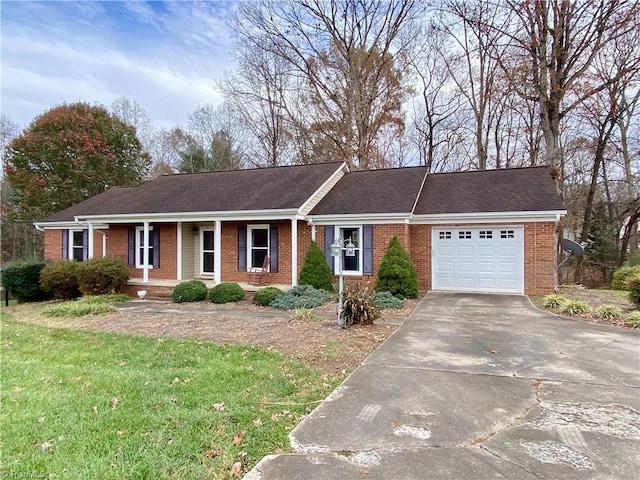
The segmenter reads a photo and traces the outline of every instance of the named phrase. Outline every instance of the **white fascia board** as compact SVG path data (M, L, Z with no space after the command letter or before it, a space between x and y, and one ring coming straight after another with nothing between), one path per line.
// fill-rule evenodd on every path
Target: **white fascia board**
M278 220L296 218L300 218L297 209L283 209L279 210L263 210L216 212L207 212L163 213L99 215L94 216L90 215L82 216L77 217L77 220L83 222L100 222L108 224L118 224L137 223L145 221L158 223L189 222L199 222L215 220L226 221Z
M38 229L49 229L53 230L66 229L76 229L80 227L84 227L88 226L88 222L84 221L76 220L78 221L54 222L34 222L33 225ZM94 229L108 229L109 225L107 224L91 222Z
M410 224L447 224L456 223L460 224L467 223L478 223L482 224L512 222L524 222L528 223L556 221L558 217L566 215L566 210L556 210L552 211L526 211L504 212L488 212L466 213L414 215L410 219Z
M331 190L337 183L349 170L345 161L338 168L301 206L299 210L300 214L307 215Z
M379 214L349 214L327 215L314 215L306 217L314 224L317 225L343 225L366 224L400 224L409 223L410 215L407 213L381 213Z

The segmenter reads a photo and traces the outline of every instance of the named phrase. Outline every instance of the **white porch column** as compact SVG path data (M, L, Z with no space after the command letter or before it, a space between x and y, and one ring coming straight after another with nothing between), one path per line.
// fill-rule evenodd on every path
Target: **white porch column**
M143 282L148 282L149 278L149 222L144 221L143 224L143 260L142 258L143 264Z
M182 222L177 222L177 229L176 233L177 237L176 242L177 246L176 259L177 263L176 267L177 271L177 280L182 280L182 239L183 241L182 234Z
M214 235L214 282L217 284L221 283L222 279L221 277L222 267L222 256L221 233L222 235L221 226L221 220L215 220Z
M291 261L292 273L291 282L292 286L296 286L297 284L298 255L298 241L297 222L297 218L293 218L291 221Z
M88 225L88 249L87 256L88 254L88 259L92 259L94 256L94 228L93 224L89 222Z

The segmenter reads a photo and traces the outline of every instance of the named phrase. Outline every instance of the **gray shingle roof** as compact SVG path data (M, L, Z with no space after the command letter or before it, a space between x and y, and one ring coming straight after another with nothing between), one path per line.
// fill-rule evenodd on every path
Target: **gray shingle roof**
M565 210L562 201L558 194L553 180L550 175L548 167L530 167L499 170L430 174L416 205L415 214L433 214L530 211L548 211Z
M325 196L311 212L310 215L387 213L409 213L412 209L420 190L424 177L427 172L426 167L406 167L404 168L357 171L351 172L341 178L334 188Z
M157 178L137 187L120 187L114 188L43 219L41 223L73 221L75 216L157 213L219 212L234 211L288 209L297 209L341 167L342 163L331 163L192 174L166 175Z
M427 167L406 167L393 169L358 171L347 173L313 209L310 215L339 215L412 213L419 215L486 212L549 211L565 210L547 167L537 167L482 171L429 174L421 190ZM40 223L73 221L75 216L96 215L117 215L159 213L236 212L260 210L298 209L341 167L342 163L331 163L195 174L169 175L160 177L137 187L116 187L44 219Z

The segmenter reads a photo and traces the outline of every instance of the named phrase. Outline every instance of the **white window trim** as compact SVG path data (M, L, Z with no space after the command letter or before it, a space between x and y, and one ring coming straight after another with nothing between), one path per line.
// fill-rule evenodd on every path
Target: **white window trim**
M342 270L343 275L350 276L363 276L363 225L335 225L336 232L336 236L340 238L341 231L346 228L349 229L358 229L358 241L354 242L358 245L356 249L358 260L359 270ZM342 257L334 257L334 272L339 273L339 262ZM348 238L342 239L346 242Z
M199 234L199 246L200 268L200 275L205 276L210 276L215 274L215 228L212 226L201 226ZM210 272L204 272L204 255L205 251L204 246L204 232L214 232L214 250L206 250L214 254L214 270Z
M271 248L270 241L271 234L270 233L270 224L254 224L252 225L247 225L247 271L250 272L257 271L261 270L262 266L256 267L252 266L252 251L253 247L252 242L252 230L267 229L267 256L269 256L270 248ZM269 271L269 264L267 268Z
M78 233L78 232L82 234L82 238L84 239L84 236L83 229L69 229L68 240L68 246L67 258L71 260L75 260L74 253L74 247L77 247L75 246L73 241L74 237L74 233ZM83 249L85 247L83 243L79 246Z
M144 231L144 227L136 227L135 232L135 268L144 268L143 260L140 256L140 251L143 246L140 237ZM148 269L153 269L153 256L150 251ZM149 247L153 248L153 239L152 235L149 235ZM153 227L149 226L149 233L153 232Z

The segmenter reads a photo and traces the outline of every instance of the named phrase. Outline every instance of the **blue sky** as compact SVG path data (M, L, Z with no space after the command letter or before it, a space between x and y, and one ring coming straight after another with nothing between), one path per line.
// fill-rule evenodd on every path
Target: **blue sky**
M149 114L156 127L167 127L186 124L187 115L203 103L219 104L222 98L215 90L214 79L233 68L231 54L231 35L225 22L235 6L233 1L199 1L175 0L166 2L148 1L12 1L2 0L0 4L1 26L1 111L23 128L36 116L53 106L66 102L84 101L109 106L117 98L123 96L136 100Z

